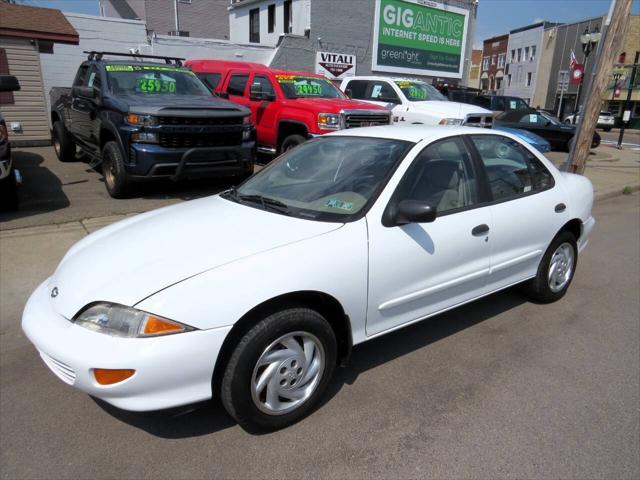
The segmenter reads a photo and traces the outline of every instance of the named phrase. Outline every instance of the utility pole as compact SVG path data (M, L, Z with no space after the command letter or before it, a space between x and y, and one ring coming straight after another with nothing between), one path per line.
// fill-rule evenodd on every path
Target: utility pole
M622 43L627 26L631 8L631 0L613 0L615 4L611 17L611 21L594 65L595 73L589 85L583 110L576 131L572 148L567 163L567 170L574 173L583 174L590 149L602 101L602 95L606 88L613 64L613 60Z
M622 142L625 128L625 124L630 122L630 118L625 122L624 117L626 112L629 107L629 103L632 96L632 92L634 87L638 64L640 60L640 51L636 51L635 56L634 63L632 67L626 99L622 111L622 119L619 136L617 144L617 148L620 149L622 148Z

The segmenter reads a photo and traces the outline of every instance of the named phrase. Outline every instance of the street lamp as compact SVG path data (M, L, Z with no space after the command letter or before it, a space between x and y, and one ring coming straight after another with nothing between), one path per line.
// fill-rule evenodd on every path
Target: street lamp
M613 80L614 78L614 83L612 92L612 96L611 100L614 101L617 88L618 88L618 82L621 78L622 77L622 73L620 72L616 72L612 74Z
M590 54L595 48L601 37L601 33L598 27L596 26L593 32L589 32L589 28L587 26L584 32L580 37L580 41L582 45L582 49L584 54L584 68L582 77L579 84L576 98L575 109L573 119L573 123L576 123L577 117L577 112L579 109L579 103L584 81L584 75L586 71L588 58Z

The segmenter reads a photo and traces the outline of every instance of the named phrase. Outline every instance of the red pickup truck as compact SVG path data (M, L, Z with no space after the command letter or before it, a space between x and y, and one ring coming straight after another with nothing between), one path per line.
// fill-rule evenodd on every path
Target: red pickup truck
M252 121L256 124L258 151L262 153L274 154L283 152L313 137L341 129L377 125L391 124L391 112L383 107L349 99L330 81L321 76L312 73L276 70L256 63L210 60L190 60L185 63L217 95L250 108Z

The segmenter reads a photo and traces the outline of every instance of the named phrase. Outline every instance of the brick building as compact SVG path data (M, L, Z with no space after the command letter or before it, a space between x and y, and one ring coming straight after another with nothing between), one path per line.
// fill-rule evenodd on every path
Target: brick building
M504 87L505 73L509 35L504 34L484 40L482 52L482 59L480 79L480 88L485 91L495 94L502 94Z

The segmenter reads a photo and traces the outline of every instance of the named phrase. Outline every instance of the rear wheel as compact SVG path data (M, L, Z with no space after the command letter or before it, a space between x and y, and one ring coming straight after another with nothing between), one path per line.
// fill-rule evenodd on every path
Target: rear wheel
M543 303L550 303L558 300L564 296L570 285L576 269L578 256L576 240L572 232L564 231L557 235L545 253L540 263L536 277L524 284L525 293L534 300Z
M8 176L0 180L0 210L5 211L13 211L17 210L19 204L17 182L14 168L12 169Z
M331 377L336 362L337 348L334 333L327 321L316 311L305 308L289 308L268 316L255 325L239 342L225 368L221 386L221 397L223 405L229 413L240 425L249 430L274 430L288 426L307 416L314 408Z
M294 134L286 137L282 144L281 149L281 154L305 142L306 138L302 135Z
M70 162L75 160L76 156L76 147L75 143L61 121L56 121L53 126L52 137L54 149L59 160L63 162Z
M110 196L114 198L126 198L131 192L131 183L127 176L124 163L124 158L120 148L116 141L109 141L104 146L102 152L102 169L106 188Z

